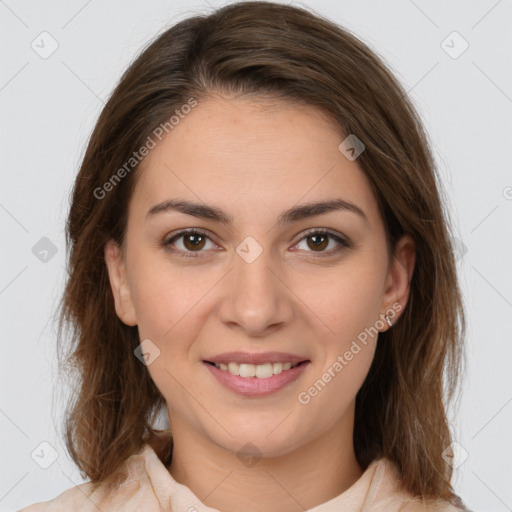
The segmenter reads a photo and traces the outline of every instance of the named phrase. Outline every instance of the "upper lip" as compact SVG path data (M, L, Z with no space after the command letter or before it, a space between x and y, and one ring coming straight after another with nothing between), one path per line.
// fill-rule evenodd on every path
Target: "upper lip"
M284 363L288 362L295 364L308 360L307 358L287 353L278 352L251 353L247 352L235 351L237 352L227 352L205 359L206 362L212 362L218 364L232 362L250 364L279 363Z

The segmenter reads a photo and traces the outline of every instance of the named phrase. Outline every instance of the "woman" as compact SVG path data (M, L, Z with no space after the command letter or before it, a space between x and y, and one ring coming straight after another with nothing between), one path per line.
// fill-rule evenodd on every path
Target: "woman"
M68 363L78 370L81 386L67 418L67 447L86 481L49 502L23 508L28 512L62 510L284 511L373 511L466 510L450 484L449 450L452 442L443 399L453 397L462 358L464 315L447 220L440 197L440 184L423 127L403 88L371 50L347 31L303 9L267 2L242 2L182 21L159 36L126 71L99 118L76 180L67 227L70 273L63 301L61 326L70 325L75 342ZM156 430L154 420L162 409L168 414L169 429Z

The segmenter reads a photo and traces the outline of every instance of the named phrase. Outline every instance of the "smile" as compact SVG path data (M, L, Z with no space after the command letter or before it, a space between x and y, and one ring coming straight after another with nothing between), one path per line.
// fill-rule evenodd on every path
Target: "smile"
M232 375L240 376L246 378L254 377L259 378L268 378L274 375L277 375L292 368L296 367L299 363L292 364L291 362L279 363L249 364L241 364L234 362L230 362L228 363L209 363L215 365L215 367L223 371L227 371Z
M215 363L207 361L202 361L205 367L223 387L235 393L249 397L259 397L269 395L277 392L290 385L300 377L311 362L308 360L293 364L291 362L279 363L250 364L233 362L225 363Z

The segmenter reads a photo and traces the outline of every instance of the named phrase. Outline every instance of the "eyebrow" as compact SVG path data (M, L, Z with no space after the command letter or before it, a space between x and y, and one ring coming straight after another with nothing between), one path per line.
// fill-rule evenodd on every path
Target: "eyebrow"
M277 221L277 226L299 221L303 219L336 211L344 211L351 212L359 216L369 225L369 222L363 210L356 205L340 198L305 204L293 207L281 213ZM196 203L185 200L178 200L170 199L156 205L151 208L146 215L146 219L156 214L171 211L176 211L196 217L215 221L228 225L232 225L234 219L221 209L209 205Z

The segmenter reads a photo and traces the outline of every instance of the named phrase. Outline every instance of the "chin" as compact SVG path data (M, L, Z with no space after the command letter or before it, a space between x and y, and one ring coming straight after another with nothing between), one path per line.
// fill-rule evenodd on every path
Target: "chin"
M286 421L282 420L287 415L281 415L272 422L253 422L247 425L247 418L245 418L244 425L237 425L236 421L228 421L229 427L229 432L233 437L223 430L211 436L211 440L219 446L234 453L239 457L243 457L244 453L253 453L255 457L276 457L290 453L302 444L304 440L290 424L285 425Z

